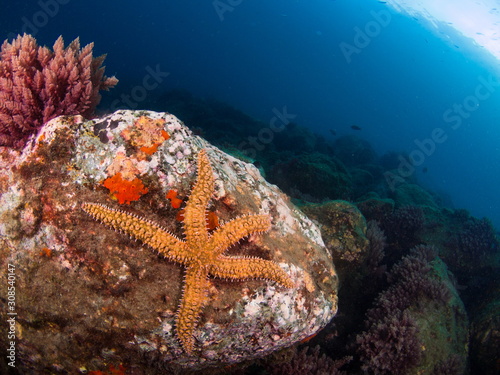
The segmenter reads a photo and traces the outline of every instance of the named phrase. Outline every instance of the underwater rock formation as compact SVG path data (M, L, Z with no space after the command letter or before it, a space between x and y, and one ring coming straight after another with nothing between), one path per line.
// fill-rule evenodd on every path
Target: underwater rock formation
M446 266L436 255L435 249L431 246L419 245L412 249L410 253L393 266L388 275L389 287L378 296L373 307L367 313L366 330L357 336L358 354L361 360L363 370L369 373L382 374L432 374L442 367L444 362L453 358L459 370L456 374L463 374L468 351L468 321L464 306L450 280Z
M296 347L291 349L292 353L291 357L286 361L273 363L265 368L270 375L347 375L347 373L339 369L353 359L350 357L346 357L339 360L334 360L322 353L319 345L312 348L307 346L299 350Z
M396 209L387 217L381 222L381 226L388 238L388 242L392 244L390 246L399 250L412 247L421 242L419 236L420 235L425 223L425 218L423 210L420 206L403 206Z
M330 201L320 204L312 204L300 207L308 216L321 224L321 233L326 246L332 254L335 264L338 266L347 262L352 269L351 262L357 268L365 259L367 255L368 241L365 236L366 230L366 222L360 211L351 203L339 200L337 201Z
M305 196L312 198L308 200L316 201L326 199L348 199L351 193L352 183L350 175L347 169L341 161L334 157L327 156L318 152L313 152L290 158L284 162L275 164L269 174L270 181L277 184L287 193L298 198Z
M381 223L387 219L392 213L394 211L395 203L392 199L382 199L379 195L375 193L371 193L362 197L360 201L356 202L356 205L366 219L368 221L373 220L377 221Z
M338 280L329 252L325 247L318 228L276 187L266 182L255 167L225 154L193 134L174 115L145 111L118 111L108 116L85 122L81 116L59 117L44 125L36 138L21 151L0 147L0 259L2 266L0 281L6 285L10 263L15 273L16 300L13 308L17 314L14 327L17 367L24 372L69 372L103 370L110 364L134 371L193 369L228 365L260 357L309 337L326 325L336 313ZM155 233L168 232L182 240L187 230L204 230L214 237L225 225L232 229L232 220L243 215L265 215L270 220L270 229L264 233L245 232L249 235L223 253L232 258L251 257L272 261L293 282L293 287L260 279L233 281L210 278L203 282L205 298L193 335L192 354L181 345L176 330L176 315L183 293L193 296L191 288L199 288L190 275L183 291L183 267L162 257L142 243L141 226L131 231L138 242L96 221L81 209L83 203L103 205L127 214L118 217L126 226L139 224L131 218L140 216L145 229ZM194 225L182 201L196 203L200 196L189 196L199 176L197 158L203 148L213 171L213 194L203 196L208 200L207 227ZM0 345L5 346L7 327L0 327ZM235 238L220 241L229 244L239 239ZM109 224L110 219L94 215ZM6 299L6 290L2 290L0 296ZM97 207L86 205L88 212ZM205 161L202 173L208 173Z
M473 318L476 310L485 300L491 299L491 291L497 289L497 282L500 266L500 258L499 254L500 244L500 239L493 226L487 218L479 219L472 216L465 210L452 210L444 208L433 213L424 206L421 206L425 214L426 223L423 229L418 231L416 238L421 242L434 244L439 250L440 256L453 274L460 291L460 297Z
M402 183L397 186L392 194L392 197L397 204L397 207L406 206L421 206L430 208L434 209L438 209L438 205L432 195L421 187L415 184L407 183Z
M347 136L343 136L336 139L333 146L335 155L338 158L346 165L350 167L355 166L361 166L371 164L376 161L377 156L370 143L356 136L349 135Z

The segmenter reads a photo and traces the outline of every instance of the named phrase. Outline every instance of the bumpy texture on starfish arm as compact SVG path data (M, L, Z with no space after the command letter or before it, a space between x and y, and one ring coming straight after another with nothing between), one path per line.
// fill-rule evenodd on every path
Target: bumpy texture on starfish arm
M210 282L203 269L193 267L188 269L186 273L183 294L177 314L176 319L177 335L183 347L187 353L192 353L194 346L194 338L192 334L199 319L204 302L207 300L207 292Z
M268 215L248 215L237 218L223 225L210 234L206 227L206 209L214 188L213 172L204 149L198 154L198 175L190 197L184 211L184 225L185 241L179 239L153 222L123 211L115 210L100 204L84 203L81 208L98 221L141 241L155 249L167 258L185 266L186 274L183 293L176 319L176 331L183 348L188 354L193 352L195 339L193 335L204 304L207 300L207 293L210 283L208 277L210 275L221 278L236 280L253 279L265 279L274 281L291 289L294 284L288 275L275 262L258 258L230 257L222 255L226 250L240 240L254 233L270 230L271 222Z
M237 243L237 242L253 233L260 232L264 232L270 229L271 223L268 215L248 215L246 216L239 217L228 222L214 231L210 239L210 246L213 246L216 250L217 254L223 253L228 248Z
M293 283L290 278L275 262L258 258L243 258L221 257L219 261L214 266L210 267L209 273L214 276L221 278L239 280L257 278L271 280L273 280L288 288L293 288Z
M186 241L192 245L200 241L208 241L208 234L206 228L206 208L214 190L214 183L213 172L207 157L205 150L201 150L198 156L198 161L197 165L198 169L197 181L192 190L184 211L184 226Z
M118 231L124 232L131 237L139 240L155 249L168 259L182 263L185 258L186 244L178 238L151 221L123 211L110 208L104 205L92 203L82 203L82 209L98 221Z

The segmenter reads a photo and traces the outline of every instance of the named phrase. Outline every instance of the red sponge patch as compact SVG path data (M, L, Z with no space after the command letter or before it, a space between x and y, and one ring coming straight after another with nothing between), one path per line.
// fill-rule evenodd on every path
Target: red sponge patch
M107 179L103 182L103 186L109 189L113 196L118 200L120 204L130 204L131 201L137 201L142 195L147 193L148 189L144 185L140 179L136 178L130 181L123 179L121 173L117 173L114 176Z

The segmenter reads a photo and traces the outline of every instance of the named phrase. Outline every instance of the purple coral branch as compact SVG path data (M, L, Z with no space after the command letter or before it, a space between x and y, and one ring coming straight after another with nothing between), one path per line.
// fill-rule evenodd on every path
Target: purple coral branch
M366 372L378 374L387 374L402 373L418 364L421 356L421 347L418 337L418 326L409 313L409 308L418 304L425 297L440 303L446 303L451 296L448 288L441 282L431 276L431 267L430 263L436 256L436 250L432 246L420 245L414 248L394 266L388 274L389 288L380 294L374 305L366 314L367 318L365 322L367 329L356 337L357 351L362 364L362 369Z

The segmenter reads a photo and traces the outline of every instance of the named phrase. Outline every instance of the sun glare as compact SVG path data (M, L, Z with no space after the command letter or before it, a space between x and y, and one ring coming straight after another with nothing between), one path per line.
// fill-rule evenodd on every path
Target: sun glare
M441 25L445 24L453 28L459 32L465 37L473 39L476 44L485 49L498 60L500 60L500 0L442 0L438 1L432 0L390 0L386 3L396 10L420 20L425 20L433 26L437 31ZM451 40L452 43L458 43L455 41Z

